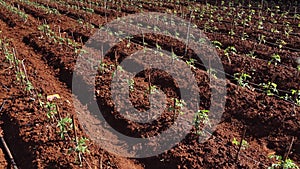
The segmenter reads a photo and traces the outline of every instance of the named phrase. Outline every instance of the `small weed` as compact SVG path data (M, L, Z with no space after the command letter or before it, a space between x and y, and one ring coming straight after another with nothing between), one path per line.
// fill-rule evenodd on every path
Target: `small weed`
M175 112L180 114L183 115L184 113L181 109L183 108L186 103L185 104L184 100L175 98L173 98L174 103L175 104L169 107L169 111L175 111Z
M129 87L129 89L131 92L134 91L134 86L135 84L134 79L131 79L127 80L127 83Z
M90 141L86 138L83 137L78 140L78 144L75 148L75 151L83 154L88 153L89 153L88 146L86 144L87 141Z
M99 69L100 73L104 73L106 69L107 65L107 64L102 61L100 61L98 68L98 71Z
M26 82L26 86L25 90L30 92L30 91L34 89L34 88L31 82L29 81Z
M246 78L250 78L252 77L248 74L244 73L235 73L234 75L234 79L237 81L240 86L249 88L250 90L250 87L247 82L244 82L248 79Z
M190 68L195 69L196 67L194 65L196 60L191 58L185 62L187 63L187 64Z
M249 145L247 141L246 140L242 140L242 147L240 148L244 149L248 148ZM232 141L232 144L238 146L240 146L240 142L238 141L236 141L238 140L234 137Z
M272 155L268 157L271 158L275 158L277 162L272 164L269 168L268 166L268 169L299 169L299 168L292 160L288 158L284 160L282 157L283 156L276 155Z
M158 91L157 86L153 85L151 85L148 89L149 92L150 90L150 94L153 94L157 92Z
M50 120L51 119L57 114L57 110L56 103L52 102L46 102L45 108L47 109L47 116Z
M236 54L237 52L236 48L233 46L228 46L224 51L225 56L228 58L229 63L231 63L231 61L229 55L230 54Z
M117 64L116 72L115 70L112 75L113 79L117 74L117 71L124 72L124 70L122 66L118 65Z
M174 52L172 47L171 56L172 62L173 64L174 60L179 60L179 56L177 56Z
M269 66L273 61L275 65L275 66L279 63L281 62L281 58L279 54L273 54L271 57L271 59L268 63Z
M218 41L212 41L212 44L216 47L214 48L221 49L222 45L222 43Z
M19 82L24 82L26 77L25 76L24 72L20 70L15 72L16 74L16 80Z
M295 103L299 106L300 106L300 90L291 89L291 93L294 98Z
M68 117L66 117L64 118L59 121L58 122L57 127L59 127L59 133L61 138L64 139L65 139L65 133L67 133L72 127L72 119Z
M211 68L207 70L207 72L209 75L210 76L214 77L216 80L217 78L216 74L217 72L215 69Z
M196 129L196 134L198 135L202 135L203 133L201 132L199 127L201 127L198 125L202 124L211 126L211 125L208 114L209 112L209 110L198 110L195 115L194 120L194 125Z
M269 97L270 96L271 96L275 94L278 94L277 85L277 84L272 82L268 82L267 84L264 83L260 84L263 88Z

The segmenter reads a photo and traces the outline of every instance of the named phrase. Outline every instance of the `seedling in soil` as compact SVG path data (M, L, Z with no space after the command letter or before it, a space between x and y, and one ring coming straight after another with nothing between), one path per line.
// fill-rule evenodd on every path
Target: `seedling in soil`
M131 92L134 91L134 86L135 84L134 79L131 79L127 80L127 83L129 87L129 89Z
M42 101L41 102L42 96L43 95L39 93L38 95L37 93L37 97L39 102L39 106L42 108L45 103Z
M31 82L29 81L26 82L26 86L25 90L31 92L34 88Z
M282 156L276 155L272 155L268 157L271 158L275 158L277 162L272 164L269 168L268 166L268 169L299 169L299 168L292 160L288 158L284 160Z
M76 146L75 148L69 148L68 153L70 153L74 152L74 151L78 153L78 157L75 162L80 164L81 167L82 165L82 158L83 154L88 153L90 152L87 145L86 144L87 141L90 141L86 138L82 137L78 140L77 141L77 136L75 136ZM80 161L77 161L78 160Z
M185 62L187 63L187 64L190 68L195 69L196 67L195 68L194 64L196 60L191 58Z
M232 28L228 34L232 36L236 34L235 33L233 29Z
M278 94L277 85L277 84L272 82L268 82L267 84L264 83L260 84L263 88L269 97L270 96L271 96L275 94L275 93Z
M24 72L20 70L21 71L17 71L15 72L16 74L16 79L18 82L22 82L25 81L25 77L26 79Z
M151 85L148 89L147 91L151 91L148 93L152 94L156 93L158 91L157 86L153 85Z
M196 129L196 133L197 135L201 135L203 134L200 130L200 126L198 125L202 124L211 126L208 114L209 112L209 110L198 110L195 115L194 120L194 125Z
M222 43L218 41L214 40L216 41L212 41L212 44L216 47L214 48L221 49L222 45Z
M241 147L243 150L247 148L248 148L249 144L246 140L243 139L242 142L242 147ZM234 137L232 141L232 144L238 146L240 146L240 142Z
M273 54L271 57L271 59L268 63L269 66L273 61L275 65L275 66L279 63L281 62L281 58L279 54Z
M62 35L57 36L53 30L52 31L49 25L45 24L42 25L38 26L38 30L43 32L47 37L54 41L54 42L59 44L62 45L66 43L66 45L69 45L73 47L76 54L81 53L81 54L88 53L86 50L82 49L79 48L80 45L78 43L71 39L67 38L64 38L60 36Z
M231 65L231 61L229 55L230 53L235 54L237 53L237 51L235 47L233 46L228 46L224 51L225 55L228 59L228 60Z
M133 36L129 35L125 37L128 41L128 42L126 46L128 49L131 45L131 38L132 40Z
M117 66L116 71L113 72L112 76L114 79L115 75L117 75L117 71L124 72L124 70L122 66L118 65Z
M82 9L90 13L94 13L94 10L91 8L86 7L82 7Z
M199 38L201 39L198 39L198 41L200 44L204 44L208 42L203 38Z
M264 21L260 20L258 22L258 29L263 29L263 22Z
M249 51L251 52L245 55L248 56L254 59L257 57L254 52L255 51Z
M84 54L88 53L86 50L78 48L75 46L74 48L74 52L77 54Z
M47 109L47 116L50 120L51 119L57 114L57 110L56 103L52 102L46 102L45 108Z
M36 2L34 2L27 0L20 0L20 1L25 3L30 6L34 6L35 8L40 9L46 12L46 14L53 14L51 13L55 14L59 14L58 10L56 9L50 8L40 4Z
M293 89L292 88L291 93L294 98L295 102L299 107L300 105L300 90L298 90Z
M156 41L156 50L153 52L156 54L160 51L162 50L162 48ZM162 55L161 54L161 56L162 56ZM161 52L160 52L160 53L161 53Z
M99 66L98 68L100 73L104 73L105 71L106 66L107 68L107 64L102 61L100 61Z
M271 28L271 32L274 33L279 33L279 31L275 28Z
M7 9L13 13L17 14L20 18L21 17L24 22L26 22L26 21L28 17L29 16L17 8L8 4L5 2L1 0L0 0L0 4L2 5Z
M277 41L276 39L276 45L277 43L280 49L285 45L287 44L284 40L278 39Z
M42 31L44 33L49 37L50 36L52 32L50 30L50 26L46 24L44 24L39 26L38 25L38 30Z
M172 63L174 63L174 60L179 60L179 56L177 56L174 52L172 47L171 52Z
M246 78L250 78L252 77L248 74L244 73L235 73L234 75L234 79L237 81L240 86L249 88L250 90L250 87L247 82L244 82L248 79Z
M280 96L281 99L288 100L292 100L292 98L287 92L284 96Z
M244 32L242 35L241 40L247 40L248 37L249 39L249 35L248 34Z
M267 37L265 35L261 35L257 38L259 39L259 44L263 43L261 42L266 43L265 37Z
M14 61L14 57L13 53L8 50L7 47L9 44L8 43L4 43L1 45L4 52L5 58L7 62L8 60L10 64L10 68L14 67L13 66Z
M81 25L85 24L84 23L83 18L82 20L81 18L76 21Z
M207 70L207 72L208 74L216 79L217 79L216 73L217 73L215 69L210 68L210 69Z
M174 103L175 104L169 107L169 111L175 111L173 112L178 113L182 115L185 113L181 110L183 108L186 103L185 104L184 100L175 98L173 98Z
M68 117L66 117L64 118L59 121L58 120L57 128L58 126L60 131L59 132L61 138L64 139L65 139L65 133L67 133L72 127L72 119Z
M78 144L75 148L75 151L78 152L83 153L81 154L89 153L88 146L86 144L87 141L90 141L86 138L83 137L78 140Z

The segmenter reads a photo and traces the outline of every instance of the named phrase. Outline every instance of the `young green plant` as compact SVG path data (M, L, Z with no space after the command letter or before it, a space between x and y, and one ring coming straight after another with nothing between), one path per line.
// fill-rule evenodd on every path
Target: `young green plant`
M243 139L242 142L241 149L245 149L248 148L249 145L247 141ZM239 141L234 137L232 141L232 144L238 146L240 146L241 142L240 144L240 141Z
M175 111L173 112L178 113L182 115L185 113L182 111L182 108L185 106L186 102L185 104L184 100L176 98L173 98L173 103L174 103L173 105L169 107L169 111Z
M252 77L248 74L244 73L235 73L234 75L234 79L238 82L239 86L246 87L250 89L250 87L246 81L249 77L250 78Z
M211 126L211 125L208 114L209 112L209 110L198 110L195 115L194 120L194 125L196 130L196 134L198 135L202 135L203 134L200 130L200 125L202 124Z
M281 62L281 58L279 54L273 54L271 57L271 59L268 63L269 66L273 61L275 65L275 66L279 63Z
M268 84L264 83L260 84L263 88L268 96L273 96L274 94L278 94L277 85L278 84L271 82L266 83Z
M282 156L276 155L272 155L268 157L271 158L275 158L276 162L277 163L270 164L272 165L267 168L269 169L299 169L299 168L291 159L287 158L284 160Z
M57 126L59 129L59 133L61 138L64 139L65 139L65 135L68 131L72 129L72 119L68 117L64 117L66 118L63 118L59 121L58 122Z

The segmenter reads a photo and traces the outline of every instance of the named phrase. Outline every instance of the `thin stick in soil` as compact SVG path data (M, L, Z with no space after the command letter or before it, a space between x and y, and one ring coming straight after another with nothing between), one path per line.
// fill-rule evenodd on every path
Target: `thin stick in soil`
M190 17L189 21L187 34L186 41L185 51L184 56L186 56L187 52L187 50L189 42L190 38L189 40L190 36L190 29L192 17L193 11L190 11ZM189 56L189 59L191 59L191 56Z
M12 165L14 169L18 169L18 168L12 155L9 148L8 147L4 139L3 135L3 131L0 127L0 138L2 145L3 145L6 152ZM0 111L1 112L6 102L6 101L5 99L1 106Z
M246 128L244 128L243 134L241 139L240 142L238 152L237 152L235 161L237 162L239 157L239 153L240 153L242 147L242 143L245 137L246 132Z
M6 152L12 165L14 169L18 169L18 168L12 155L3 137L2 132L1 130L0 134L0 138L2 145L3 145Z
M101 154L99 158L99 168L102 169L103 169L103 154Z
M78 145L78 141L76 129L74 115L72 117L73 128L75 137L75 141L77 147ZM78 152L78 156L80 164L81 167L82 165L82 161L81 154L82 153Z
M148 76L148 86L149 88L148 87L149 93L150 95L151 93L151 68L150 68Z
M4 100L0 108L0 112L1 112L6 102L6 100Z
M290 144L288 148L288 150L283 159L285 162L287 159L289 154L290 154L292 146L293 146L293 143L295 139L293 136Z

